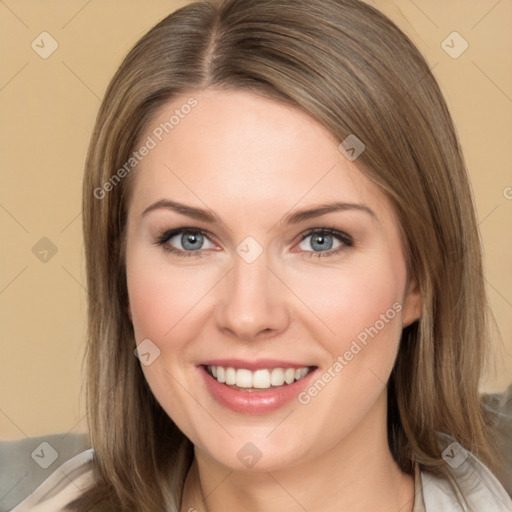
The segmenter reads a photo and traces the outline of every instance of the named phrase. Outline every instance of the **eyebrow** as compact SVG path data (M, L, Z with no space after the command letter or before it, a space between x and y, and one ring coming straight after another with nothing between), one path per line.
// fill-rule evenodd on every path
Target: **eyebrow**
M290 213L283 217L278 223L292 224L297 224L332 212L354 210L363 212L368 214L375 220L379 220L374 211L365 205L354 203L335 202L317 205L313 207L301 210ZM154 203L148 207L141 213L141 217L143 217L152 211L159 209L167 209L192 218L209 223L222 223L221 219L212 211L190 206L170 200L163 199Z

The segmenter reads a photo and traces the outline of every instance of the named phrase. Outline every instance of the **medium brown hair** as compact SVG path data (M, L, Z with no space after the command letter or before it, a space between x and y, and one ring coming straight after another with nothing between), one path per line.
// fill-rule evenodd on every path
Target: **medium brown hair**
M410 40L385 16L359 0L227 0L193 3L174 12L151 29L129 52L109 85L99 112L86 163L83 194L83 216L88 290L87 407L97 484L74 503L74 510L87 511L100 504L112 511L179 511L184 480L192 460L192 445L153 397L134 354L135 342L132 324L128 316L124 245L127 208L131 183L136 168L99 197L98 192L128 160L139 138L159 108L179 94L191 94L208 87L245 90L301 109L328 129L340 142L353 133L367 146L355 163L389 198L398 217L409 274L419 283L423 304L421 319L403 330L398 356L388 386L388 428L390 450L403 472L411 473L415 461L425 470L441 475L448 472L437 432L445 433L493 467L492 434L479 400L478 384L490 339L487 324L487 301L482 273L481 249L471 192L461 150L448 109L429 66Z

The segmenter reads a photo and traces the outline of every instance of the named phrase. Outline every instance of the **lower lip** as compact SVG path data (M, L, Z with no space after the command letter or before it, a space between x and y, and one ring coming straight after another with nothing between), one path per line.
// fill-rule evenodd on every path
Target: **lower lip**
M199 369L205 381L206 386L213 398L222 405L235 412L247 414L265 414L277 410L297 397L308 385L312 375L317 369L311 371L304 377L294 383L275 388L247 391L234 389L224 384L220 383L214 378L210 376L204 366L200 366Z

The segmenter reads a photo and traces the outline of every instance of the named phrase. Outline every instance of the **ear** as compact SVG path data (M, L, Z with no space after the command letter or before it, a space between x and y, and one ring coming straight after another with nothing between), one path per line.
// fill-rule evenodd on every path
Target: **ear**
M422 303L420 287L419 286L415 279L410 279L405 297L403 302L404 306L403 311L402 320L404 328L411 324L420 318L422 310Z

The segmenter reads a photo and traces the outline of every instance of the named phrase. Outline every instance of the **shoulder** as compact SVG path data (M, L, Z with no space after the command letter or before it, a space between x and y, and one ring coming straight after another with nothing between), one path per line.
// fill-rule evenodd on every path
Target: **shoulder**
M47 436L35 437L13 441L0 441L0 454L2 462L2 471L0 475L0 510L14 512L58 512L94 483L93 462L93 451L90 447L88 436L84 434L55 434Z
M442 454L450 467L450 478L440 478L426 472L421 471L421 483L425 512L439 512L443 511L458 512L512 512L512 501L502 485L486 466L477 458L457 443L453 441Z

